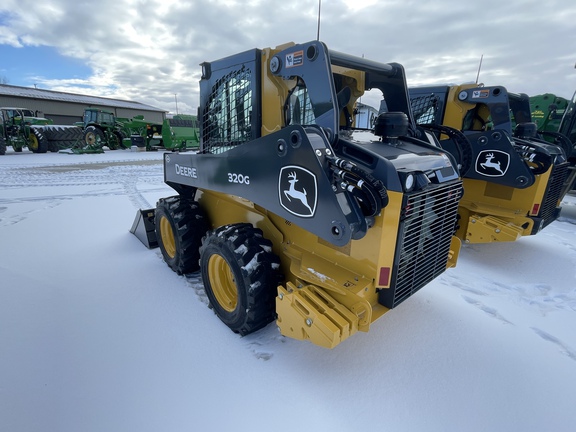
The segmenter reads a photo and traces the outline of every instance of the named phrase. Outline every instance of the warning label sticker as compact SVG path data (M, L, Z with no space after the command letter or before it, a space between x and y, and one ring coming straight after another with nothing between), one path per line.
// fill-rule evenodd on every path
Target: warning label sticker
M485 98L489 97L489 90L474 90L472 93L472 98Z
M289 68L303 65L303 50L287 54L286 57L286 68Z

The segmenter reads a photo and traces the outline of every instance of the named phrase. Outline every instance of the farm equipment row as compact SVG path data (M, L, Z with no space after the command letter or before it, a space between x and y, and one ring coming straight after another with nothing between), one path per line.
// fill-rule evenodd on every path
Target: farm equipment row
M135 145L146 150L183 150L197 148L199 144L198 130L196 117L188 115L177 115L160 123L156 123L145 120L141 114L130 119L115 117L113 113L99 109L91 108L85 109L83 121L72 125L54 125L52 120L40 117L30 110L22 108L0 107L0 155L5 154L7 146L12 146L15 152L20 152L26 147L34 153L56 152L67 149L77 153L87 153L102 152L105 146L112 150L130 148Z
M112 112L93 108L87 108L84 113L84 120L77 125L83 128L83 140L78 147L79 151L90 149L100 150L105 146L112 150L129 148L134 145L143 147L147 150L184 150L198 147L199 142L197 122L195 116L185 115L176 115L172 118L165 119L161 124L148 121L140 114L130 119L116 117Z
M35 153L45 153L48 151L57 151L61 148L69 148L76 144L81 138L82 134L82 130L78 127L65 125L54 125L52 120L37 116L38 113L27 109L11 107L0 107L0 155L4 155L6 151L7 146L12 146L15 152L21 152L25 147Z

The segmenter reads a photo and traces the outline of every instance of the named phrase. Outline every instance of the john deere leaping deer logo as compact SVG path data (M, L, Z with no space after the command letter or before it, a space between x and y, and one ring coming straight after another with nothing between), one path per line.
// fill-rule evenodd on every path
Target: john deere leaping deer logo
M302 217L311 217L314 215L317 203L317 185L315 175L311 172L304 168L296 166L286 166L281 169L279 177L279 197L282 207L292 214Z
M500 161L494 161L496 162L491 161L495 158L493 153L489 153L486 155L486 159L484 163L480 163L480 166L486 169L490 168L494 169L499 172L503 175L504 173L501 168L501 164Z
M508 153L497 150L483 150L478 155L475 168L476 172L485 176L496 177L504 176L508 169L510 161L510 157Z

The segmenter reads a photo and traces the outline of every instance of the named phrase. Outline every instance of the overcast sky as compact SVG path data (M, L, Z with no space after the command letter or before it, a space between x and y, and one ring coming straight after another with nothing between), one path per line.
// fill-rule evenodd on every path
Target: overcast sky
M300 43L316 39L319 0L214 0L196 1L174 0L103 0L95 1L46 0L0 0L0 80L9 84L132 100L175 112L195 113L198 101L199 64L253 48L273 47L289 41ZM576 87L576 2L572 0L493 0L473 1L451 0L322 0L320 38L331 49L382 62L397 62L404 65L409 85L475 82L481 55L483 59L479 81L487 85L503 85L510 91L530 94L552 93L570 99Z

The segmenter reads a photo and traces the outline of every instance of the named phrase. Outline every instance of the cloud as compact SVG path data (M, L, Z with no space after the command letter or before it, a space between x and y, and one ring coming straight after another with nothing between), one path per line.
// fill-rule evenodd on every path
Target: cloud
M52 0L47 3L25 0L3 0L0 6L0 43L17 47L44 45L54 47L60 55L77 59L92 69L92 75L82 80L67 76L63 69L61 79L43 79L41 64L33 79L45 88L131 99L173 111L176 93L180 111L195 113L198 103L199 64L253 48L275 46L289 41L303 42L317 38L318 2L314 0L274 1L254 0L249 1L219 0L188 2L169 0L101 0L97 4L91 1ZM413 0L359 1L324 0L319 36L331 49L384 62L398 62L404 65L410 85L445 82L467 82L476 80L480 58L484 55L479 79L488 85L504 85L511 91L532 94L551 92L569 98L576 87L576 72L573 68L576 56L570 36L576 17L576 4L552 0L545 4L530 0L486 1L473 3L452 0L420 1Z

